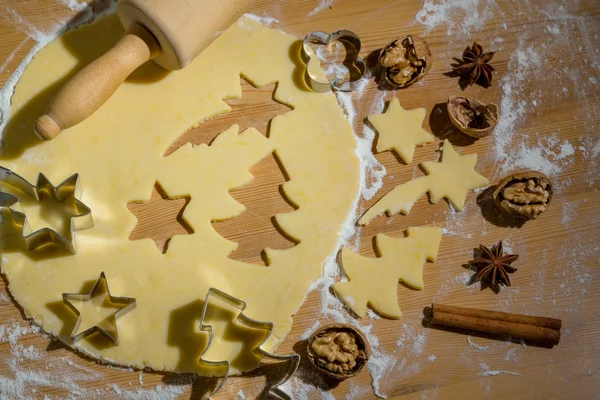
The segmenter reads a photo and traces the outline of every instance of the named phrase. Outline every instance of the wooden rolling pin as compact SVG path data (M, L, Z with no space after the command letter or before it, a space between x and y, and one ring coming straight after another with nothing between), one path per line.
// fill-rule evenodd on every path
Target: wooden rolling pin
M86 119L104 104L114 93L130 74L141 65L150 60L169 70L181 69L189 63L216 38L218 32L227 28L237 20L248 8L252 0L120 0L117 7L117 12L121 22L127 31L124 37L108 52L82 69L59 90L49 105L47 112L35 121L34 130L41 139L50 140L57 136L62 130L73 126Z

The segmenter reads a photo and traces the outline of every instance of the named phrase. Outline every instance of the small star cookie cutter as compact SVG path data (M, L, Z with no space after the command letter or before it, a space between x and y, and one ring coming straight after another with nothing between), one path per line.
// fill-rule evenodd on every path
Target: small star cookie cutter
M263 358L279 361L287 361L291 362L291 367L283 378L268 387L268 393L277 398L285 400L290 400L289 396L279 389L281 385L287 382L296 371L300 363L300 354L280 355L273 354L261 349L262 345L268 340L271 335L273 328L273 323L257 321L246 316L243 313L247 306L245 302L220 290L210 287L207 293L204 304L200 322L200 329L209 333L209 340L206 348L200 357L200 363L207 366L214 367L220 367L224 366L226 370L219 384L207 398L209 399L222 389L230 373L230 361L210 361L203 358L210 348L213 338L212 326L204 324L210 297L214 297L238 309L237 320L244 325L254 329L263 330L268 332L263 340L254 349L255 354Z
M18 190L28 196L40 202L44 194L49 195L57 202L63 202L72 196L74 200L74 208L77 214L70 217L70 238L65 237L56 231L47 227L33 231L29 225L25 214L20 203L19 197L13 194L0 191L0 208L7 208L12 211L15 224L21 227L21 236L25 241L29 251L34 251L49 244L53 244L72 254L76 254L75 231L91 228L93 224L91 209L78 200L80 192L78 183L79 175L74 174L55 187L43 173L38 174L36 184L32 184L19 175L8 169L0 166L0 181ZM0 223L4 222L0 218Z
M77 320L69 336L74 344L78 341L94 333L100 333L116 345L119 345L116 320L123 315L134 309L137 304L136 299L132 298L112 296L109 289L106 274L102 271L99 277L94 284L88 293L62 293L63 302L77 315ZM96 325L77 334L77 331L81 323L81 313L70 301L89 301L94 297L95 293L102 285L105 287L105 301L107 298L109 303L123 306L109 318L113 329L108 331Z
M320 31L310 32L303 40L301 51L301 59L305 63L306 67L304 78L306 85L312 90L316 92L326 92L330 90L336 90L344 92L349 92L354 90L358 87L362 80L366 71L366 66L363 60L358 55L361 49L361 42L359 37L354 32L347 30L339 30L330 34ZM358 70L358 78L352 78L352 70L351 73L351 79L347 81L341 77L337 77L331 82L323 80L312 73L309 67L311 60L312 50L309 44L317 44L326 46L336 41L342 42L346 46L350 46L354 57L348 59L349 52L347 47L347 56L346 61L352 61L352 66Z

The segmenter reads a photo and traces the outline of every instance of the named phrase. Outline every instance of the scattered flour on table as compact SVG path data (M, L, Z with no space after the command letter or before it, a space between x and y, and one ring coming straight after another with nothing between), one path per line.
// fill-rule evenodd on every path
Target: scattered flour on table
M242 390L241 389L237 392L236 397L236 399L239 400L246 400L247 398Z
M311 17L315 15L332 6L337 0L320 0L318 4L311 11L307 13L307 17Z
M431 362L435 362L437 359L438 358L434 355L432 354L428 356L428 361Z
M43 333L40 328L34 325L27 326L25 321L18 321L0 326L0 343L8 343L10 347L9 353L3 361L8 370L9 376L0 376L0 399L25 400L36 398L44 390L51 389L62 390L68 393L64 398L90 399L104 398L109 399L152 400L166 400L173 399L182 394L185 387L174 386L166 387L160 385L152 389L123 390L114 384L101 389L92 389L82 386L102 379L101 374L85 367L76 365L66 357L56 357L44 350L31 345L27 346L20 343L21 339L33 334ZM39 367L32 369L27 360L42 360L45 368Z
M490 370L489 366L483 363L479 363L479 366L482 372L478 373L478 376L494 376L502 374L514 375L517 376L521 374L515 372L503 370Z
M299 337L300 340L304 340L308 339L313 332L320 326L320 321L317 320L311 327L306 329L303 334Z
M73 11L81 11L85 10L89 7L87 3L83 1L71 0L58 0L59 2Z
M467 342L469 346L470 347L476 351L485 351L489 349L489 346L482 346L477 344L473 342L471 337L469 334L466 338Z
M260 16L253 14L247 13L243 15L245 17L259 23L268 27L272 27L271 26L279 23L280 22L276 19L267 15L264 15Z
M494 17L494 13L497 9L496 1L491 0L425 0L421 9L416 15L416 21L425 26L427 34L439 26L448 26L447 35L452 36L459 34L467 36L473 31L480 31L486 26L486 22Z

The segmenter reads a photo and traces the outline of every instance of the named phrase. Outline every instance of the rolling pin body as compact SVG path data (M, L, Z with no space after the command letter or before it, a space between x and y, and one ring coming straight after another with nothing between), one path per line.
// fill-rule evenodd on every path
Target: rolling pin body
M127 31L126 35L108 52L82 69L60 89L50 103L47 113L36 120L34 130L40 139L51 140L63 130L75 125L89 117L108 100L131 73L141 65L151 59L164 68L174 70L183 68L187 65L218 36L219 32L226 29L242 15L250 4L250 0L120 0L117 10L120 19Z

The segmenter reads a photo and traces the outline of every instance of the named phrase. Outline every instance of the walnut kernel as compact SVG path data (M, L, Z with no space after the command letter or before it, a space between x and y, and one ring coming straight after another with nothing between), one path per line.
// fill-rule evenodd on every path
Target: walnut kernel
M386 46L380 53L379 64L385 68L385 77L388 83L394 86L401 87L406 87L416 82L424 77L431 67L431 63L427 60L431 55L428 45L423 39L418 38L414 39L411 35L397 39Z
M357 330L351 326L340 324L331 324L325 326L314 332L308 340L308 347L307 349L309 358L314 365L325 374L338 379L344 379L356 375L365 365L369 355L369 347L365 337Z
M549 180L544 174L534 171L530 171L509 176L501 180L493 194L494 199L497 205L507 212L526 219L535 219L547 209L552 197L552 185Z

